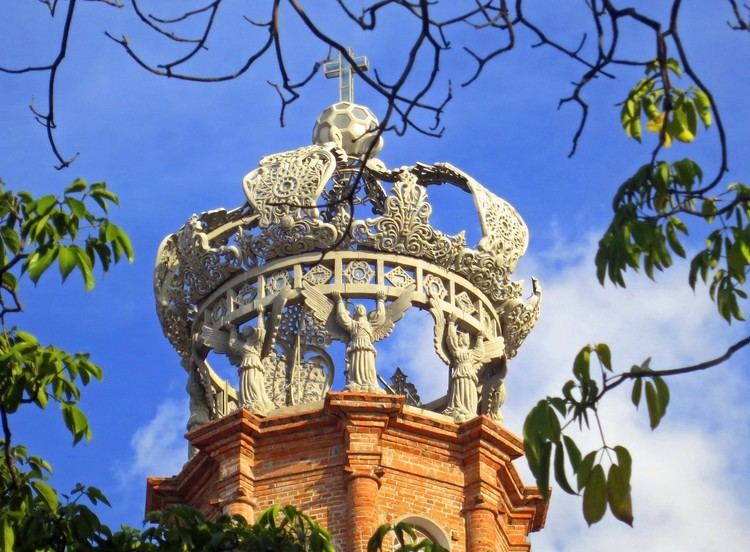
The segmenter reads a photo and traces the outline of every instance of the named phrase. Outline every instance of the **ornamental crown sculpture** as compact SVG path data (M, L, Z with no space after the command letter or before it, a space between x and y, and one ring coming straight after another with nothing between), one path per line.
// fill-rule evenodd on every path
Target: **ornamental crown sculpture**
M232 210L219 209L192 216L183 227L163 240L157 256L154 280L157 310L165 335L183 359L191 401L189 429L242 407L264 416L277 409L321 400L331 387L335 371L345 372L345 390L383 393L375 355L378 341L387 338L408 308L428 310L434 320L434 350L450 369L447 395L421 407L449 414L459 423L482 413L498 419L505 392L503 381L508 364L538 319L541 291L534 278L532 298L526 302L522 298L522 283L510 278L528 243L528 228L514 208L465 173L447 163L425 164L389 169L375 157L383 145L376 118L368 108L342 100L322 112L313 131L313 145L265 157L243 180L245 203ZM432 226L428 189L435 184L452 184L471 196L480 220L482 238L476 245L467 245L464 232L451 236ZM209 352L225 355L238 370L237 389L209 366ZM329 347L336 340L347 345L343 360L334 359Z

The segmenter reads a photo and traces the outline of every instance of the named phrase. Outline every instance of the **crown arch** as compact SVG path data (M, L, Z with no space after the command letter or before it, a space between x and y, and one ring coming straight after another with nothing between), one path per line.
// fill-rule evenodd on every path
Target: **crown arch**
M277 409L322 400L338 373L346 374L346 389L383 392L377 370L377 342L388 337L407 309L414 308L429 312L433 321L435 350L451 374L446 395L424 407L443 412L460 422L482 413L500 420L507 366L538 318L541 291L535 279L531 299L523 299L523 282L512 280L512 271L528 245L528 229L516 209L467 174L449 164L422 164L390 169L374 156L375 148L364 152L341 141L341 131L357 143L360 126L337 127L338 118L326 119L327 133L314 132L316 144L265 157L243 180L245 203L233 210L219 209L192 216L182 228L165 239L159 250L153 283L163 331L182 358L191 378L191 409L202 412L200 421L225 416L241 406L265 416ZM454 186L471 196L483 233L477 244L467 245L464 231L451 235L432 225L428 190L439 183ZM238 368L239 387L220 377L211 366L208 353L223 354ZM338 340L346 345L344 358L334 358L329 349Z

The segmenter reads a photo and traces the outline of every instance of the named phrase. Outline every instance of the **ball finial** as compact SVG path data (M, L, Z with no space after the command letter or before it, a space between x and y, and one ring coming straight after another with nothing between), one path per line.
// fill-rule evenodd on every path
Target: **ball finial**
M313 132L313 143L320 145L332 142L336 143L349 155L360 157L368 153L372 158L383 149L383 137L376 134L380 122L368 107L348 102L342 101L327 107L317 119ZM377 144L372 144L377 135Z

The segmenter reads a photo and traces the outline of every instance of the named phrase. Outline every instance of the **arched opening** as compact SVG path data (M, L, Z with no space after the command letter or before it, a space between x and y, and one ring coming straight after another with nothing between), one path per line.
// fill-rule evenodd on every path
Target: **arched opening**
M400 519L399 522L404 522L413 526L417 535L417 542L426 537L447 550L451 549L449 537L443 529L435 522L425 517L416 515L409 515ZM394 539L394 549L398 547L398 542Z

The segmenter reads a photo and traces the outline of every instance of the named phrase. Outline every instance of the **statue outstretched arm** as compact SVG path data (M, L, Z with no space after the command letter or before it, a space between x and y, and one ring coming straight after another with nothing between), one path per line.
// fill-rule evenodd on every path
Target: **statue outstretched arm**
M370 321L376 325L380 325L386 322L387 315L385 305L385 290L378 290L376 297L376 309Z
M258 308L258 313L256 329L256 344L262 346L265 340L266 333L264 313L264 309L261 304Z
M446 342L448 346L449 351L451 355L455 355L459 347L458 338L456 319L455 314L448 314L448 318Z
M336 303L336 319L337 323L348 331L352 326L352 320L347 308L339 292L334 292L333 296Z

